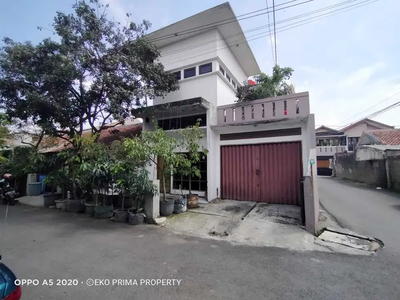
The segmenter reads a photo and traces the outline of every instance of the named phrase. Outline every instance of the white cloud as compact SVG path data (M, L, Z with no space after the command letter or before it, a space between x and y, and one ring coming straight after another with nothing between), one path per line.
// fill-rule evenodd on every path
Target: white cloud
M372 75L373 75L378 71L384 68L385 68L386 64L379 62L369 66L361 68L350 74L345 77L342 83L341 83L344 88L350 88L358 85L362 85L367 83L370 79Z

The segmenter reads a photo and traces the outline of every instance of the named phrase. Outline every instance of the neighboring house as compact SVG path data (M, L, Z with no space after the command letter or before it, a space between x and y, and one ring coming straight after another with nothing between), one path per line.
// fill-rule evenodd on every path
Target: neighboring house
M345 134L347 138L348 151L354 151L355 148L361 136L364 131L368 131L384 129L392 129L395 127L385 124L366 118L362 120L361 120L346 127L341 129Z
M335 153L345 152L347 149L345 132L337 130L324 126L322 126L316 129L317 163L317 167L318 175L332 175L332 160Z
M235 103L236 88L246 82L250 76L260 74L260 69L229 3L225 3L153 32L148 37L160 49L161 55L160 60L168 71L173 72L179 81L180 89L170 93L164 98L155 98L151 107L132 110L132 115L143 119L143 130L154 130L153 119L171 135L176 135L176 130L196 123L197 118L201 118L201 128L206 136L201 142L209 151L207 156L200 162L201 178L197 178L192 186L196 193L210 200L220 198L238 200L299 205L304 208L306 228L311 232L315 232L315 226L318 219L319 207L316 182L315 126L314 115L310 114L308 92L294 94L244 103ZM188 179L178 174L173 175L168 191L175 193L186 193L188 188ZM151 179L160 178L155 165L149 167ZM306 182L302 193L301 181ZM230 20L229 24L224 24L223 20ZM186 149L177 149L178 153Z
M14 149L15 147L26 146L31 146L28 144L32 144L35 143L36 139L36 137L31 134L23 133L16 133L11 135L11 138L7 139L6 144L6 149Z
M387 129L385 130L378 130L363 132L360 138L354 153L340 153L336 154L336 176L340 178L344 178L369 184L383 188L395 189L400 191L400 129Z
M394 127L366 118L341 129L337 130L324 126L322 126L316 129L317 156L318 174L321 175L332 175L332 162L333 156L337 153L350 152L354 151L357 144L363 132L367 131L385 129L392 129Z
M103 143L108 145L117 140L121 140L125 138L130 138L139 136L142 130L142 123L135 123L129 122L129 124L121 125L107 129L101 131L98 142ZM72 147L72 145L65 140L60 138L54 138L57 140L51 143L46 143L48 146L40 147L39 153L56 153L61 151ZM91 135L91 131L88 130L82 134L83 137Z

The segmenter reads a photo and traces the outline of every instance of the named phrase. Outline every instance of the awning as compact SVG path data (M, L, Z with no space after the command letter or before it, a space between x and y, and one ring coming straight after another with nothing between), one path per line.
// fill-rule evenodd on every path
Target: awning
M131 110L131 113L134 118L141 118L153 116L157 118L167 118L175 116L179 113L179 115L187 114L191 114L204 113L209 107L209 102L201 97L196 97L198 98L194 98L178 101L155 105L147 107L142 107Z

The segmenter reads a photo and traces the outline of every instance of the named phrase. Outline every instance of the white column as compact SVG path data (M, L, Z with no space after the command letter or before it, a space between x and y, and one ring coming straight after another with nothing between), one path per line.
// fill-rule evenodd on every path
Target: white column
M207 162L207 200L210 201L220 197L221 192L220 187L220 134L214 131L210 126L217 124L217 111L215 106L210 102L210 106L207 112L207 147L208 151Z

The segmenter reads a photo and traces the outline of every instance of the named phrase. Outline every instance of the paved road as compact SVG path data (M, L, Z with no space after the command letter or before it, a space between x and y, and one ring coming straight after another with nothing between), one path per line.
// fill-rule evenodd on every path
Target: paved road
M330 177L319 177L319 192L320 200L325 209L335 217L343 226L360 233L373 236L382 240L386 244L383 252L400 258L400 195L398 194L374 189L361 184Z
M135 226L113 223L107 220L95 220L83 215L79 215L43 208L34 208L22 205L11 207L4 238L0 246L6 264L10 266L20 278L40 279L39 286L23 287L23 299L35 300L42 299L231 299L397 299L400 294L400 264L389 260L384 256L354 256L321 252L293 252L280 249L232 245L227 242L186 237L173 234L167 229L149 225ZM139 279L175 278L183 280L180 286L105 286L89 287L84 283L88 278L113 279ZM41 286L42 279L61 279L77 278L79 282L78 286ZM3 220L5 207L0 205L0 216ZM1 224L0 231L5 227Z

